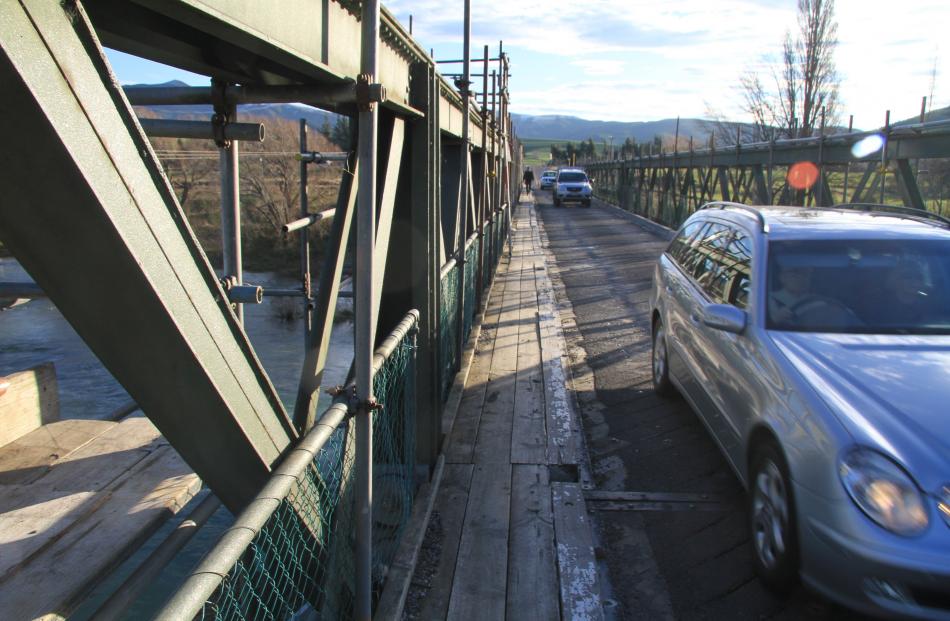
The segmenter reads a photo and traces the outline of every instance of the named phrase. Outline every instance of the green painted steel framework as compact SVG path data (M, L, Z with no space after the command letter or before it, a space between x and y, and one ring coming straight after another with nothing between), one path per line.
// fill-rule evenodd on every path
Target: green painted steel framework
M414 349L414 467L418 475L432 471L441 442L442 389L460 366L459 335L467 337L508 233L511 207L517 201L522 154L508 115L509 60L500 44L496 59L483 48L481 100L463 83L458 90L439 73L437 64L384 8L379 15L375 75L361 76L365 3L348 0L282 0L279 11L265 11L247 0L14 0L0 3L0 115L13 120L0 153L0 238L157 427L230 510L237 514L260 492L279 463L313 427L344 264L354 247L362 169L357 153L348 153L325 261L312 292L306 352L294 411L286 411L243 329L236 292L241 286L239 211L237 151L217 133L222 155L223 227L232 240L226 282L219 279L193 234L159 161L133 111L131 97L172 97L174 103L213 103L218 123L236 120L242 103L300 102L356 118L360 111L373 110L377 139L371 146L376 181L370 287L357 283L355 305L370 309L371 335L388 335L411 310L419 314ZM212 86L132 95L118 86L102 50L104 46L212 77ZM311 295L310 271L303 259L301 296ZM444 295L450 280L459 294Z
M701 205L714 199L761 205L803 205L826 206L843 203L886 203L921 209L936 209L920 188L929 181L928 162L950 157L950 121L937 121L885 128L879 131L838 134L798 139L695 149L691 146L685 151L638 156L630 159L590 162L585 165L593 181L596 195L625 209L675 228ZM818 173L815 183L805 190L790 187L787 180L790 168L804 162L810 162ZM870 136L879 136L884 147L861 158L853 154L853 147Z

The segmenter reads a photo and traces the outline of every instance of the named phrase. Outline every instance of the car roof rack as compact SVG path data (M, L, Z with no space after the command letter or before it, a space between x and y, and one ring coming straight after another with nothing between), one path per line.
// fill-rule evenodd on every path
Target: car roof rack
M841 203L828 208L830 209L849 210L856 210L871 213L876 212L883 213L897 217L902 217L920 222L936 224L950 229L950 219L926 210L912 207L869 203Z
M755 216L760 225L762 232L768 234L769 232L769 226L763 214L758 208L740 203L725 201L714 201L702 205L698 210L711 209L738 209L749 213Z

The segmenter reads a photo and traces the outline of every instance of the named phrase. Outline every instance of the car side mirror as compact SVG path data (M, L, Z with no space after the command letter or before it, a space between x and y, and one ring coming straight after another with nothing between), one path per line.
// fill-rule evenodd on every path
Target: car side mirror
M705 307L703 317L703 323L712 328L736 334L741 334L745 329L747 322L747 314L746 312L731 305L723 304L715 304Z

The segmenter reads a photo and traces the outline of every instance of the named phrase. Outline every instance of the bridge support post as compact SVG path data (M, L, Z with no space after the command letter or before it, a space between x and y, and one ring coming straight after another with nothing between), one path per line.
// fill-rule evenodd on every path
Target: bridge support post
M374 274L376 231L376 168L378 108L368 97L359 106L358 154L363 168L360 176L357 203L357 226L355 300L355 352L354 362L357 392L355 474L357 502L356 521L356 575L354 615L358 621L369 621L372 615L373 453L373 417L374 413L373 358L377 312L375 308ZM377 72L380 23L380 5L378 0L364 0L362 5L361 34L361 72L359 83L367 89L375 82Z
M0 228L5 243L87 344L187 462L232 512L240 510L266 482L270 469L296 435L276 393L228 303L227 297L197 242L154 153L105 63L104 56L81 3L0 2L0 81L4 86L0 115L15 119L0 158L0 181L6 189L0 205Z
M441 441L441 409L439 385L438 348L438 312L440 260L439 166L440 150L438 108L439 84L432 64L419 62L411 67L410 96L411 105L425 114L424 118L410 123L411 231L410 259L412 280L411 285L411 304L420 314L417 342L416 443L416 463L429 474L436 461Z

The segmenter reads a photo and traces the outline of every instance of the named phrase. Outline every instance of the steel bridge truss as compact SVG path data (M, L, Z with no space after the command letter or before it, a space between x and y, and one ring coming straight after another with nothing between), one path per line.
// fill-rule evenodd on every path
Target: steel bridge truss
M463 83L461 93L438 72L436 63L385 9L376 9L375 70L370 76L360 66L367 49L364 3L341 0L284 0L279 11L260 11L255 3L236 0L21 0L0 3L0 114L15 120L0 153L0 179L7 191L0 203L0 238L181 455L232 511L238 511L260 490L276 462L313 423L345 258L354 250L360 186L367 169L356 152L344 155L349 172L342 181L325 264L314 288L304 259L300 295L311 302L304 369L294 412L286 411L244 332L233 286L240 287L240 202L236 190L223 192L223 212L231 211L231 256L225 259L226 282L220 281L196 240L131 104L164 97L166 103L205 102L235 121L242 103L299 101L352 117L371 109L376 120L376 140L369 143L371 170L375 171L371 276L361 300L357 273L356 305L371 314L368 347L372 348L412 309L419 310L416 462L423 466L434 464L441 438L438 348L440 272L450 261L476 273L480 291L491 278L481 257L467 266L462 260L467 243L491 234L491 225L506 220L519 185L509 182L521 164L508 113L508 59L501 48L497 58L474 59L484 68L480 102ZM125 93L114 79L102 45L211 77L213 87ZM219 137L226 183L237 188L237 143ZM301 220L291 224L305 238L307 226L317 220L302 204Z
M585 165L594 183L595 193L602 199L675 228L701 205L709 201L720 200L762 205L801 205L830 206L841 203L887 203L922 209L935 208L927 200L919 182L926 181L927 162L950 157L950 122L939 121L890 128L881 132L859 132L771 142L738 144L731 148L693 149L691 140L687 151L641 156L626 160L592 162ZM816 172L814 183L807 187L790 185L788 179L803 162ZM869 155L857 158L852 151L853 147L870 136L880 136L884 147Z

